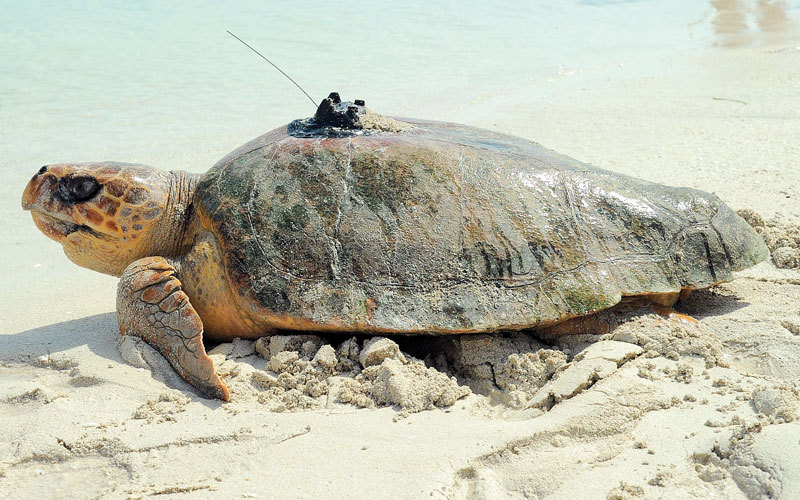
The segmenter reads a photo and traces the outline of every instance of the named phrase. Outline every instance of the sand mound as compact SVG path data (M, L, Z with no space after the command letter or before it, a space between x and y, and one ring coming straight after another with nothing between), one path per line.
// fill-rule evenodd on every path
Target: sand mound
M698 468L705 478L712 481L730 477L750 499L780 498L797 498L800 493L800 460L798 460L796 443L800 442L800 426L784 424L766 426L761 422L748 425L742 425L729 436L717 439L710 453L695 453L694 457L698 464Z
M322 338L314 335L281 335L261 338L254 342L237 339L232 343L221 344L208 353L217 367L218 372L230 389L233 406L247 404L254 399L272 411L293 411L349 404L359 407L394 406L406 413L453 405L456 401L470 393L469 388L458 384L455 379L425 365L422 361L403 353L394 341L379 336L360 342L354 337L341 342L335 347Z
M533 394L547 382L557 370L565 365L567 357L565 353L550 349L530 335L521 333L490 335L468 335L431 339L425 348L429 350L429 361L440 370L454 375L475 392L489 397L492 402L501 403L517 408L523 407Z
M547 411L555 405L584 391L613 373L625 363L642 355L646 358L664 357L676 361L689 356L700 359L705 367L725 366L720 344L715 335L698 325L665 319L644 309L613 312L620 324L611 334L570 336L547 340L553 345L545 344L532 333L388 338L383 337L349 338L343 341L314 335L278 335L251 341L239 339L219 345L209 351L219 374L231 390L230 412L256 401L273 412L294 411L352 405L362 408L393 406L404 414L450 406L472 392L485 404L502 410ZM156 378L184 390L185 384L174 384L168 372L143 343L122 338L120 349L127 361L153 369ZM692 380L693 369L685 363L678 363L668 376L687 383ZM157 401L141 410L142 418L163 419ZM653 378L645 364L639 376Z
M609 339L591 343L585 341L554 348L544 345L530 333L397 339L414 350L428 353L424 361L405 351L393 340L381 336L362 340L352 337L336 345L316 335L280 335L262 338L254 342L239 339L219 345L209 352L220 375L230 389L233 407L256 400L272 411L296 411L348 404L363 408L394 406L404 414L450 406L472 392L486 398L486 403L514 410L537 408L545 410L589 387L644 351L632 343Z
M779 216L766 221L757 213L748 209L736 212L742 217L763 237L772 255L772 260L778 268L788 268L795 269L800 268L800 226L787 223Z

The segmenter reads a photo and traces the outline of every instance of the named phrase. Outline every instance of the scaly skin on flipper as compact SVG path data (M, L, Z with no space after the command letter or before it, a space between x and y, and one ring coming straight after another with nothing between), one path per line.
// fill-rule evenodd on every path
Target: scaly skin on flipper
M147 257L134 262L125 269L118 286L117 307L120 330L123 335L132 335L141 338L162 354L176 370L181 377L208 396L229 401L228 389L215 372L213 361L207 356L203 343L203 323L191 304L175 274L175 268L163 257Z

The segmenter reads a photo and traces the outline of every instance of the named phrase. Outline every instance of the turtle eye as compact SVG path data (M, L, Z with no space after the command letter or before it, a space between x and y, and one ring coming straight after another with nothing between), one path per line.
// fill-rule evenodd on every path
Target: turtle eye
M95 196L101 187L97 180L90 176L86 175L75 175L61 179L58 184L58 193L67 201L74 203L78 203L86 201Z

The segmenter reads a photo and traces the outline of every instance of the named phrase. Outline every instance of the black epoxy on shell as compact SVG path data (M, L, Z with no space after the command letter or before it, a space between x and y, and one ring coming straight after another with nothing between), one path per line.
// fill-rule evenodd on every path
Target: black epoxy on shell
M338 92L331 92L327 98L322 100L314 116L310 118L295 120L288 125L288 134L297 137L343 137L368 134L373 132L364 128L359 117L366 113L365 101L360 99L353 101L342 101Z

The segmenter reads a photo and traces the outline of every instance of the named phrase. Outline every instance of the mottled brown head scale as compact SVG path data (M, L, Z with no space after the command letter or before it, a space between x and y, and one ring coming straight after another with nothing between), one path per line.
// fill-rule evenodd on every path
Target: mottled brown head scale
M106 162L78 164L55 164L42 167L27 185L22 198L22 208L31 211L35 224L47 236L63 245L66 255L77 264L106 274L119 275L127 265L137 259L152 254L155 229L165 211L168 195L170 174L144 165Z

